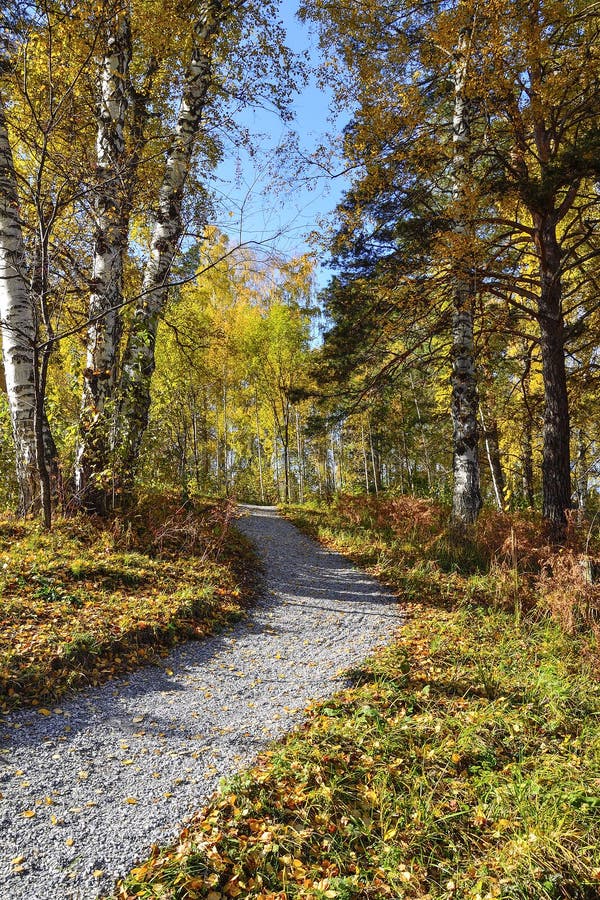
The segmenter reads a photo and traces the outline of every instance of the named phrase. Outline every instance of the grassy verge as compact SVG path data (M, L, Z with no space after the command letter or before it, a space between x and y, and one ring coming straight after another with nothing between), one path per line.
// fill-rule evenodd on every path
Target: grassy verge
M0 712L24 705L38 706L43 713L70 689L103 682L112 676L156 659L158 653L182 640L200 637L240 616L253 588L250 573L257 567L248 544L231 525L231 510L223 506L203 504L194 511L180 509L174 500L154 498L143 503L126 524L117 520L110 523L85 517L59 520L51 533L44 533L36 523L0 520Z
M491 566L485 542L444 552L431 521L418 528L411 513L409 526L378 524L365 513L342 507L332 511L296 511L291 514L303 527L358 559L398 589L407 604L408 619L396 642L353 673L353 686L313 709L305 726L261 757L255 769L231 781L171 848L159 849L118 887L118 898L252 898L264 900L382 897L481 900L499 897L515 900L600 897L600 685L593 675L594 642L587 632L569 634L532 600L545 592L544 577L503 570L498 560Z

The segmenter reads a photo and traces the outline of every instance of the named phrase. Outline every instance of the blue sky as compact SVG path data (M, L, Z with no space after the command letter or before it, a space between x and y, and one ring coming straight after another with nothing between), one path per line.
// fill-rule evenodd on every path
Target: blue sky
M341 178L330 179L315 166L310 166L299 176L290 175L274 161L274 150L290 137L290 130L296 131L303 156L310 158L321 143L327 143L327 132L338 132L344 122L329 122L329 94L320 90L312 77L309 84L292 102L296 120L290 124L283 123L275 111L258 108L246 110L241 123L255 135L259 135L259 152L252 156L241 146L226 148L226 157L216 171L215 187L222 200L223 220L217 224L235 241L260 241L288 257L308 250L307 236L318 229L320 220L332 212L347 183ZM316 36L294 17L299 4L294 0L282 0L280 14L288 35L288 46L299 53L308 49L312 63L317 64L319 57ZM317 272L318 287L324 286L329 276L325 268Z

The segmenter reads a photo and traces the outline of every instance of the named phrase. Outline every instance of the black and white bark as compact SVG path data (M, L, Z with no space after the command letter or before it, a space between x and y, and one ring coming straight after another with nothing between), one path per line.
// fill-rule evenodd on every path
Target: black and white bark
M471 114L468 87L470 31L464 28L459 37L453 74L454 89L452 185L455 214L454 228L456 253L453 276L451 407L453 430L453 482L452 521L456 526L463 527L475 523L482 505L478 451L478 403L474 354L474 332L473 313L475 290L470 248L472 235L470 218L468 191L471 175Z
M131 59L130 24L127 9L119 4L107 21L104 53L100 61L97 118L97 180L94 205L95 233L92 285L89 304L90 324L87 335L87 347L80 426L80 442L77 456L75 481L77 490L86 506L98 512L105 512L106 492L103 482L108 468L111 425L121 332L121 307L123 299L123 271L128 242L129 206L128 192L130 177L125 149L125 130L128 101L129 68Z
M16 175L3 103L0 97L0 320L4 369L16 455L16 469L19 488L19 509L22 515L31 510L38 495L38 480L34 423L36 410L34 351L36 336L35 317L31 294L25 270L25 250L20 217Z
M135 308L130 332L123 358L116 427L118 464L122 488L128 493L135 475L141 443L149 419L151 378L155 367L155 345L159 320L167 300L171 270L183 231L182 212L185 185L192 165L194 149L213 82L214 45L223 16L222 4L209 0L198 3L198 12L193 31L193 49L184 80L183 94L176 126L172 137L158 198L156 219L150 243L149 258L145 269L140 299Z

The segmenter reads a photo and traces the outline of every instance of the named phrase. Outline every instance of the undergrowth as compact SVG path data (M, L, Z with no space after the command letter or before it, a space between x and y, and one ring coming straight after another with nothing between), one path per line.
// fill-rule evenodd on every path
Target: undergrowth
M248 543L231 525L233 509L229 504L199 503L194 508L182 507L175 497L146 497L125 521L75 517L57 521L52 532L45 532L34 522L0 519L0 712L24 705L35 705L44 713L72 688L98 684L117 674L151 661L179 641L203 636L241 616L253 586L250 574L257 566Z
M297 524L351 556L397 589L408 616L396 642L351 673L351 687L313 708L303 726L259 758L255 768L223 783L220 793L169 848L154 848L153 855L117 886L118 898L222 899L232 897L266 900L387 897L426 900L543 900L600 898L600 684L594 676L594 639L588 627L566 630L551 614L551 568L569 583L579 583L569 563L566 574L543 546L536 522L512 522L505 535L483 522L483 538L456 545L446 539L440 511L428 502L408 500L392 522L379 505L362 500L325 510L292 509L289 514Z

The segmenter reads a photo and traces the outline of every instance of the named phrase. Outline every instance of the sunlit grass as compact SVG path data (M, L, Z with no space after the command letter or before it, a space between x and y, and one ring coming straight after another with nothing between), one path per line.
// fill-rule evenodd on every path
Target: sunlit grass
M329 544L350 554L395 587L405 603L407 621L396 642L351 673L352 686L312 710L305 726L262 756L255 768L223 784L222 791L172 847L159 850L119 885L119 898L251 898L263 900L390 897L441 900L600 898L600 684L595 677L590 635L567 634L547 615L527 604L515 609L515 577L487 561L481 547L463 547L443 569L436 558L436 545L415 530L413 541L386 528L352 524L339 507L335 512L294 510L289 515Z
M71 688L97 683L156 658L157 654L181 640L200 637L240 616L248 597L247 573L256 567L247 543L229 524L216 506L203 506L195 516L168 503L148 514L141 512L135 530L124 531L120 524L80 517L57 521L51 534L45 532L35 523L0 520L0 709L6 710L25 704L53 704ZM186 544L177 550L185 530ZM193 530L195 546L189 547Z

